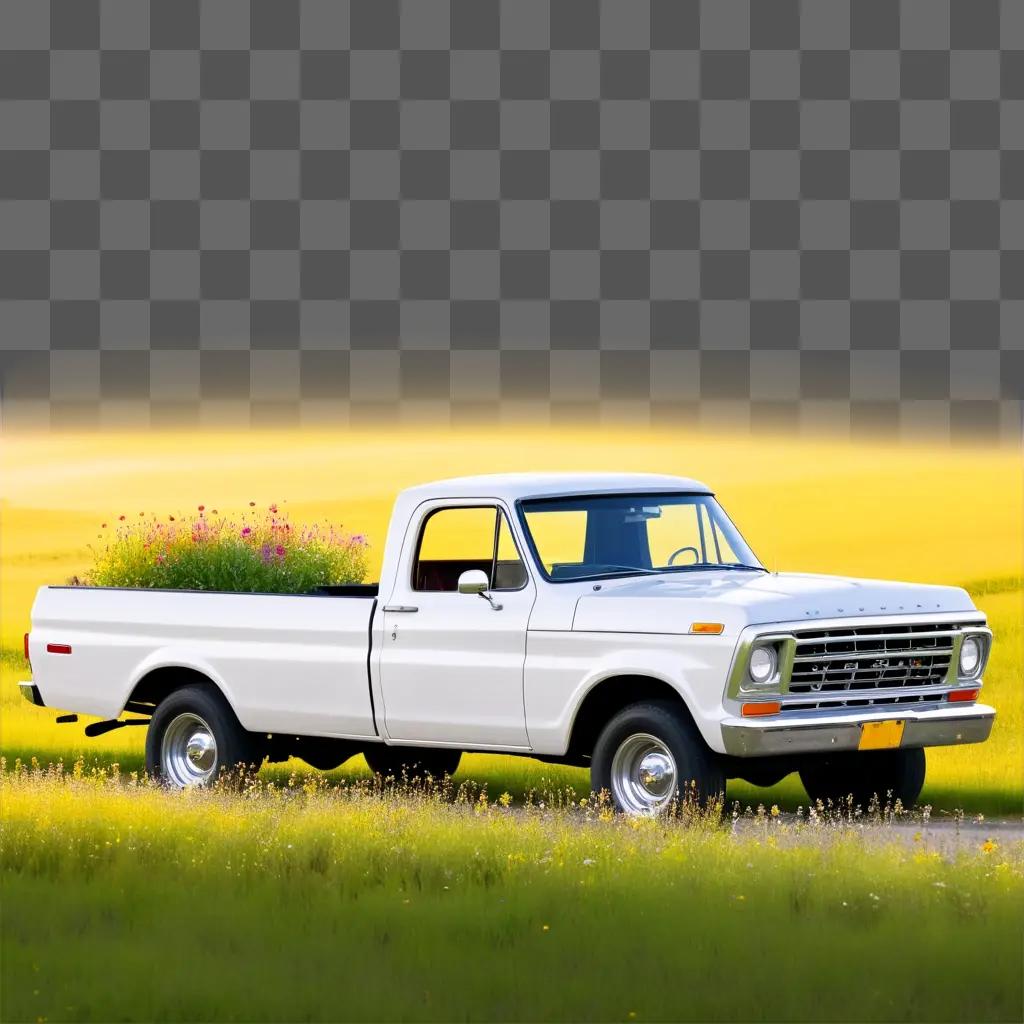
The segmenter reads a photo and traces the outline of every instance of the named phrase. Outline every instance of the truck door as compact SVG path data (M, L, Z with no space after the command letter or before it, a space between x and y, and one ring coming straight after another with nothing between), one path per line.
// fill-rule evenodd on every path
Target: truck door
M504 510L496 504L441 504L420 514L415 533L401 559L394 589L384 604L380 674L386 731L392 740L411 742L431 741L474 746L530 749L525 720L523 683L527 626L535 595L535 585L518 550ZM470 569L487 574L487 596L458 592L459 577Z

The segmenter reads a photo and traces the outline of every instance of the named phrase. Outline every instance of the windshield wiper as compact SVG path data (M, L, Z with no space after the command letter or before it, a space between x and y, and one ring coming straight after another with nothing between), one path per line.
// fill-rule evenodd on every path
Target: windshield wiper
M718 563L702 562L684 566L668 566L652 569L641 567L619 566L614 565L608 566L606 571L563 578L566 582L605 578L628 574L653 575L670 572L678 572L698 570L716 570L720 569L733 570L754 571L768 573L768 570L760 566L754 566L741 563Z
M701 562L683 566L666 566L661 571L671 572L714 569L737 570L768 572L768 570L760 566L754 566L741 563L720 563Z
M613 576L627 574L634 574L649 575L656 574L661 570L650 569L641 567L623 566L612 565L607 567L607 571L596 573L586 574L564 578L565 581L574 581L603 578Z

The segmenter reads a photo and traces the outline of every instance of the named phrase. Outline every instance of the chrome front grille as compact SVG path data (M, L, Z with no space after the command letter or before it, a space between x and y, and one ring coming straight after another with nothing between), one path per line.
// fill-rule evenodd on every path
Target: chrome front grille
M781 712L802 712L825 709L870 708L903 705L931 705L940 703L945 695L941 692L925 694L895 695L878 694L869 698L855 698L831 696L825 699L815 700L784 700L781 707Z
M941 700L947 688L951 660L958 649L960 623L915 623L860 626L853 624L826 628L795 630L792 666L787 694L783 699L782 711L806 711L815 709L932 703Z

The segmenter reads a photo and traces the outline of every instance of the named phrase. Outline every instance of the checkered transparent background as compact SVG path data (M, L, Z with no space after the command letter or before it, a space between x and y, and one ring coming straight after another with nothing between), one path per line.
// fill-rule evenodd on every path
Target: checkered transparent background
M4 423L10 427L311 424L442 421L653 422L984 440L1018 438L1024 371L1024 2L1013 0L181 0L2 0L0 22L0 355Z

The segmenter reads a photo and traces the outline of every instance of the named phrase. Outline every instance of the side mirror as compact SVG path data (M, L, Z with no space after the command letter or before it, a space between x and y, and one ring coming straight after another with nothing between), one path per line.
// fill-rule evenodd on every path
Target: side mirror
M473 569L462 572L459 577L457 587L459 594L484 594L489 588L489 580L486 573L478 569Z
M480 569L465 570L459 577L457 587L459 593L479 596L488 601L494 611L500 611L503 606L495 600L488 592L490 584L487 574Z

